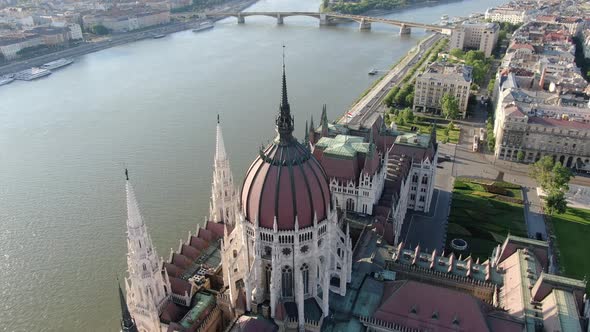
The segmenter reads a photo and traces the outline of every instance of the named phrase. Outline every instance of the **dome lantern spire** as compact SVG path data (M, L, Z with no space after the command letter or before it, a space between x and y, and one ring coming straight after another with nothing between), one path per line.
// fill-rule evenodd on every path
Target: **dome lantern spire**
M293 139L292 134L294 129L293 118L290 112L290 106L288 101L287 92L286 76L285 67L285 47L283 44L283 61L282 84L282 93L281 102L278 115L276 119L277 130L279 134L280 143L284 144L289 142Z

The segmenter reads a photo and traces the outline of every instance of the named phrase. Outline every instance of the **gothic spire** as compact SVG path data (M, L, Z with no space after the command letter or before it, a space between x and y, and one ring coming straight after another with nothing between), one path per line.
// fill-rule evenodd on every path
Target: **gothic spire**
M227 159L227 157L222 134L222 130L221 128L219 114L217 117L216 138L216 140L215 161L222 161Z
M123 292L119 283L118 284L118 289L120 302L121 312L121 332L136 332L138 331L134 321L129 311Z
M140 227L144 224L136 198L133 187L130 183L127 168L125 171L126 179L127 213L127 225L129 229L134 228Z
M285 55L284 51L285 47L283 44L283 61L282 84L282 95L279 114L276 119L277 130L279 134L280 142L283 143L288 143L292 138L292 133L294 128L293 119L290 112L290 106L288 102L287 91L286 77L285 64Z

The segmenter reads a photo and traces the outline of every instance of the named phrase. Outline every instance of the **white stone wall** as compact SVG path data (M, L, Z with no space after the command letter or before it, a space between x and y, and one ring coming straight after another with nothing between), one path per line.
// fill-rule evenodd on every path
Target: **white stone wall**
M434 189L437 159L438 151L432 160L426 159L420 162L413 161L410 173L408 207L409 208L418 211L429 212L431 202Z

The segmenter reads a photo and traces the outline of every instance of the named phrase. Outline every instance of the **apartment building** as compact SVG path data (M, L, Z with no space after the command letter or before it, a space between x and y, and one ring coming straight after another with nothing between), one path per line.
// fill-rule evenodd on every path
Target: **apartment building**
M521 161L533 163L545 156L550 156L569 168L583 169L590 164L590 111L587 101L576 102L563 95L552 94L542 91L534 91L522 90L515 85L513 74L502 77L496 110L494 133L496 138L495 155L499 159L515 161L522 157Z
M520 24L524 23L527 19L530 13L530 11L523 9L516 8L507 6L499 6L501 7L491 8L487 9L485 13L485 19L494 22L505 22L513 24Z
M450 94L456 97L459 103L459 110L465 118L468 103L470 87L472 82L472 67L458 64L454 64L435 62L429 66L425 72L418 75L415 86L413 111L426 112L441 113L441 100L445 94Z
M451 34L450 47L452 49L456 48L465 49L473 49L481 51L488 57L491 56L492 52L497 44L500 28L499 24L495 23L487 23L465 22L462 25L453 30Z

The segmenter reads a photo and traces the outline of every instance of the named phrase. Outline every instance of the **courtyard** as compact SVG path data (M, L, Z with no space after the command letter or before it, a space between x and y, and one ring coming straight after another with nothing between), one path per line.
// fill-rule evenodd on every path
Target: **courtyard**
M518 236L527 237L527 231L524 216L522 193L520 186L507 182L466 178L457 178L454 184L451 209L448 223L446 241L446 251L453 251L456 255L471 256L475 259L485 260L491 255L493 248L504 241L508 233ZM454 239L464 239L467 243L467 248L463 250L453 249L449 243Z

